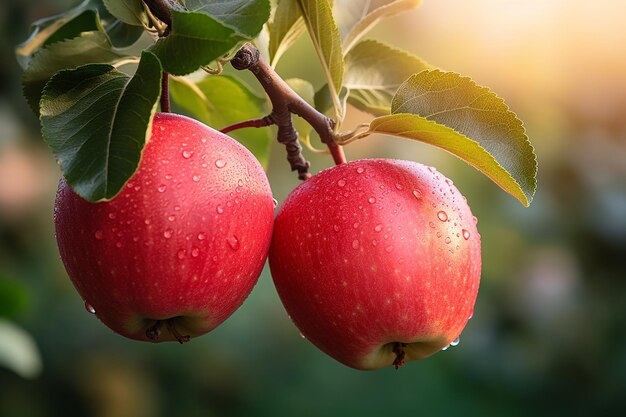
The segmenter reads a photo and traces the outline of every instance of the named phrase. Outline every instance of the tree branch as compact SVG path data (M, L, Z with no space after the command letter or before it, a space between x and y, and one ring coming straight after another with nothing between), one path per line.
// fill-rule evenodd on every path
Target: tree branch
M298 95L275 71L260 55L258 49L248 42L236 54L230 62L236 70L248 70L253 73L267 94L272 104L273 109L269 117L278 127L278 141L287 147L288 159L291 164L292 170L298 170L301 179L308 177L308 168L309 164L301 155L301 146L297 139L297 133L293 127L292 114L302 117L309 123L328 147L336 164L346 163L346 159L342 149L335 141L335 136L334 132L335 122L318 111Z

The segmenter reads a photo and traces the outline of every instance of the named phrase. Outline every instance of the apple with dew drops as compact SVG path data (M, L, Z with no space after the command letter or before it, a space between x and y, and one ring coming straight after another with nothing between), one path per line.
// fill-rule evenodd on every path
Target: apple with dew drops
M55 221L57 241L62 260L73 283L90 311L115 332L133 339L145 341L184 341L212 330L232 314L243 302L254 286L264 265L271 239L274 211L272 193L265 173L253 155L235 140L196 121L179 115L157 113L153 120L151 137L144 150L140 166L119 195L107 202L91 203L76 195L63 178L60 183L55 204Z
M481 245L475 219L466 201L450 180L434 169L414 162L394 160L359 160L333 167L314 176L291 193L277 215L269 258L272 275L279 295L288 313L303 335L323 351L344 364L357 369L375 369L391 365L398 367L409 361L424 358L458 342L458 338L472 314L479 286L481 266Z

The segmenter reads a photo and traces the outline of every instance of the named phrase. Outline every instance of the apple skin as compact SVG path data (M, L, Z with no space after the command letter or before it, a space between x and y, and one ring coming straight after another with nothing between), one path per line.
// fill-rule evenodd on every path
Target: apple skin
M427 357L441 350L459 336L472 314L479 286L481 266L481 245L475 219L465 199L450 181L434 169L414 162L381 159L353 161L321 172L302 184L289 195L277 215L269 258L272 276L279 295L289 315L304 336L324 352L346 365L357 369L370 370ZM399 346L404 354L397 355Z
M102 322L116 332L131 339L150 341L182 340L174 335L195 337L212 330L232 314L242 303L255 285L263 267L271 240L274 212L272 193L265 173L253 155L235 140L192 119L178 115L157 113L153 120L151 138L145 147L139 169L115 198L107 202L91 203L81 198L61 178L55 205L56 236L61 257L70 278L81 296ZM164 324L156 340L147 337L147 332L158 322Z

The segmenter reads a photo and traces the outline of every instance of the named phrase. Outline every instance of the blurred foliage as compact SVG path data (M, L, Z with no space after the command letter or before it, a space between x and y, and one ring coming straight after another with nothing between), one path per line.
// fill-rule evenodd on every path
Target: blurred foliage
M58 258L52 226L52 203L59 172L39 136L39 125L20 93L20 73L12 48L27 36L29 22L67 8L72 1L4 0L0 13L0 271L0 301L13 323L34 336L44 365L38 379L26 380L7 368L0 368L0 416L277 416L361 416L403 414L436 416L621 415L626 404L626 266L626 93L624 49L625 30L619 17L626 13L626 4L609 0L593 3L548 1L538 2L482 0L478 2L426 1L420 10L382 24L376 36L423 56L427 61L471 76L503 96L524 122L540 160L539 187L532 206L527 210L470 167L442 151L396 139L374 138L347 146L348 158L379 157L411 158L437 167L464 192L478 220L483 244L483 277L475 313L457 347L396 371L389 369L368 373L351 370L333 361L300 337L282 309L267 270L243 307L217 330L186 345L138 343L118 337L85 311ZM309 59L315 53L305 36L287 52L277 68L285 78L314 78L316 90L324 83ZM297 185L278 146L270 157L270 181L279 202ZM315 171L333 163L327 155L307 154ZM1 298L14 290L27 296L13 308ZM351 108L345 126L357 125L367 117Z

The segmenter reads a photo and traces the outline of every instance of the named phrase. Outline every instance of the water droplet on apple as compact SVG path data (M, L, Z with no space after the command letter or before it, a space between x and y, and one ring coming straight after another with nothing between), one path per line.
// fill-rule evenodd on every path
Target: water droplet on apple
M448 179L445 180L445 181L448 186L452 186L454 184L452 180Z
M401 190L403 189L402 185L398 183L395 184L396 189Z
M468 230L464 229L462 231L463 238L466 240L468 240L470 237L470 232Z
M165 184L161 184L158 188L158 192L162 193L166 191L167 187Z
M272 201L273 199L273 206L275 209L278 205L278 203L277 199L273 198Z
M360 167L358 167L356 171L358 174L362 174L364 172L364 168Z
M412 193L415 198L419 200L422 199L422 193L421 191L416 189L417 190L413 190Z
M200 176L198 175L194 175L192 178L192 179L194 182L198 182L200 180Z
M305 335L301 332L300 331L300 336L302 339L306 339Z
M450 345L447 345L440 350L445 351L448 349L449 349Z
M95 308L90 304L87 302L85 302L85 309L91 314L95 314L96 312Z
M178 259L182 260L183 259L185 258L186 251L183 249L182 249L178 251L177 254Z
M339 180L337 183L338 186L340 187L344 187L346 185L346 181L342 179L343 180Z
M112 212L108 214L108 218L112 220L116 218L116 213Z
M382 230L382 226L383 225L379 224L375 226L374 230L377 232L381 232Z
M460 341L460 337L458 337L450 343L451 348L452 347L455 347L459 345Z
M234 235L233 235L228 238L227 237L227 242L231 249L234 250L238 250L240 246L240 244L237 237Z
M393 250L393 246L387 246L385 249L385 250L387 253L391 253Z
M150 225L151 224L151 220L147 218L144 220L144 222L146 225Z
M359 228L360 224L357 222L356 221L353 225L354 230L355 229Z
M333 229L335 232L339 232L340 229L338 225L333 225Z
M164 231L163 236L167 239L171 238L171 237L173 233L172 229L168 229Z
M97 230L94 235L96 240L102 240L104 236L104 234L102 230Z
M186 159L188 159L192 157L193 153L193 151L184 150L182 153L182 156Z
M372 204L376 203L376 201L377 201L375 197L370 197L368 200L369 203Z
M123 246L122 242L118 241L117 243L116 241L116 246L117 248L121 248Z
M473 220L474 224L477 224L478 222L478 220L476 216L473 216Z
M175 221L176 217L176 216L172 214L173 215L169 215L168 217L168 221L172 222Z
M222 214L224 212L224 208L220 205L219 204L216 208L216 212L219 214Z
M430 221L432 222L429 222L429 226L432 228L435 228L435 226L434 222Z
M200 251L197 247L193 247L191 251L191 256L195 258L196 257L198 256Z
M223 159L219 159L215 161L215 164L217 168L222 168L226 166L226 161L222 160Z
M447 221L448 220L448 216L446 212L444 211L439 211L437 214L438 219L443 222Z
M197 237L199 239L197 240L202 240L206 239L206 234L202 232L200 233L199 233Z
M446 237L445 242L446 244L450 244L451 243L451 239L450 237Z

